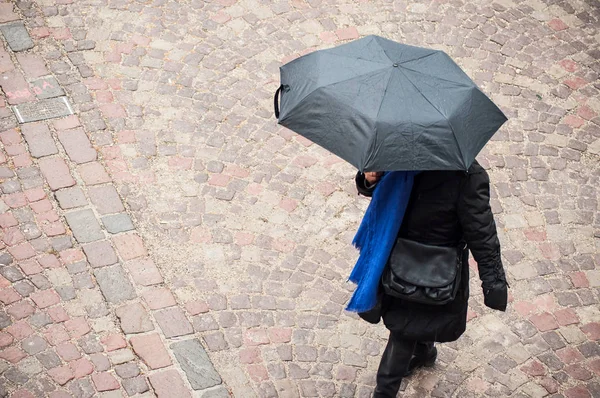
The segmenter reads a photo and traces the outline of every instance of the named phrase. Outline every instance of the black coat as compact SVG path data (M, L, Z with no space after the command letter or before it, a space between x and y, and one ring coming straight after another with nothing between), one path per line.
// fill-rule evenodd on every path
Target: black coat
M503 311L506 306L506 282L500 255L500 247L495 224L489 201L489 178L486 171L475 161L467 172L453 171L426 171L416 175L410 198L398 236L404 238L428 244L442 246L455 246L462 240L466 241L468 247L478 264L479 273L486 298L486 305ZM382 302L382 315L386 327L400 337L425 341L437 341L441 342L454 341L465 331L469 293L468 258L468 251L464 250L461 287L454 301L442 306L429 306L406 302L389 296L384 295ZM368 188L363 174L358 173L356 177L357 191L366 196L371 196L375 187Z

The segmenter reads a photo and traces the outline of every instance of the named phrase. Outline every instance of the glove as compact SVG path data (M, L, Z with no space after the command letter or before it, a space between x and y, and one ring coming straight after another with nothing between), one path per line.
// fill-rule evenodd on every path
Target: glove
M485 285L483 286L484 302L485 305L490 308L501 311L505 311L507 307L508 298L507 285L508 284L500 282L501 283L496 283L488 287Z

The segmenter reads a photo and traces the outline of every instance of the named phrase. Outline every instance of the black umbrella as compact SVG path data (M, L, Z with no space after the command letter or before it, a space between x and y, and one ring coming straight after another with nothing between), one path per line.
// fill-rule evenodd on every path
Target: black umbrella
M507 119L494 103L490 100L447 54L441 51L405 45L377 36L369 36L334 48L313 52L290 62L280 68L281 84L275 96L275 112L280 124L302 135L347 161L362 171L427 170L466 170L489 139Z

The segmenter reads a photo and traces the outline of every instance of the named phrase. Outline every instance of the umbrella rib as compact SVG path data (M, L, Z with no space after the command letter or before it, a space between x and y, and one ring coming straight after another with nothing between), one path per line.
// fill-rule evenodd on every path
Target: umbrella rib
M341 57L352 59L357 59L372 63L384 65L389 66L387 63L375 61L375 60L364 58L356 56L352 56L341 54L327 52L327 54L336 56ZM326 50L323 51L326 52Z
M406 69L419 74L432 78L446 82L454 84L458 86L466 87L470 87L469 85L464 83L458 82L451 80L446 79L439 76L428 74L418 70L406 67L407 66L402 66L402 68Z
M374 128L375 133L370 145L369 150L369 155L365 162L363 164L367 164L371 159L373 155L373 154L372 150L377 141L378 132L377 127L377 122L375 124L375 130ZM389 73L388 80L385 86L384 92L379 106L375 120L377 121L379 117L387 92L387 88L391 79L393 73Z
M439 51L435 51L431 53L420 57L404 61L398 63L398 65L402 65L406 63L420 60L434 55L438 53L439 53ZM384 51L385 53L385 50Z
M452 134L455 141L460 154L462 160L464 161L464 155L462 150L460 146L455 133L454 128L447 117L426 97L412 81L413 80L409 79L403 71L399 69L400 70L402 74L406 79L415 89L433 108L446 120L452 131Z

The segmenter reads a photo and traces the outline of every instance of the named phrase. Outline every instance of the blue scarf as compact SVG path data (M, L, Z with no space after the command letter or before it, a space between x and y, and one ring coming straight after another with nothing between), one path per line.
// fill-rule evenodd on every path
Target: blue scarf
M359 228L353 240L353 244L360 252L358 260L351 273L349 280L358 285L351 298L346 310L356 312L364 312L373 308L377 302L377 293L380 279L396 239L410 198L414 177L419 172L409 171L397 171L384 174L373 193L372 199Z

